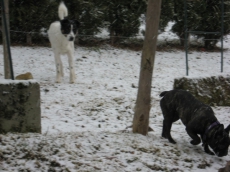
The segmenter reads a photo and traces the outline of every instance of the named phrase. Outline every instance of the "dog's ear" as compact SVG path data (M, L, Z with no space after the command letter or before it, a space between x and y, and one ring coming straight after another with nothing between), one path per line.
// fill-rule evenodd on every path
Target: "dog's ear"
M222 124L220 124L218 130L218 131L223 132L224 128L224 125Z
M69 27L70 23L68 19L64 19L60 21L61 26L61 30L62 34L66 34L69 32L65 30L68 30L68 25Z
M80 23L78 20L74 20L77 27L79 28L81 24Z
M225 133L226 131L229 135L230 128L230 124L225 128Z
M69 21L66 19L64 19L60 21L61 23L61 25L65 25L69 24Z
M217 126L216 129L215 135L217 136L222 134L224 130L224 126L225 125L221 124Z

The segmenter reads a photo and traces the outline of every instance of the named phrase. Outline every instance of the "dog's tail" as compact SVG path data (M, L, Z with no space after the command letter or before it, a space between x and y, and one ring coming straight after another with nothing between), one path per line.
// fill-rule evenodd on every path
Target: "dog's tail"
M60 20L62 20L66 17L68 16L68 10L64 3L65 2L61 2L58 8L58 13Z
M170 91L163 91L162 94L161 92L159 96L162 97L166 95L164 94L166 94Z

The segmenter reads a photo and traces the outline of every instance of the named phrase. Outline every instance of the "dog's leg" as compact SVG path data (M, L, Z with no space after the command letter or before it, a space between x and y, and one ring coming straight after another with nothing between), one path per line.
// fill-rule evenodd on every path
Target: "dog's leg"
M59 83L60 83L63 75L63 68L61 60L60 55L59 53L55 53L55 57L56 71L56 82Z
M197 144L201 143L201 139L200 138L197 134L198 133L195 133L193 128L189 126L191 124L192 127L193 125L191 123L186 126L186 130L188 134L193 140L189 142L194 145L199 145Z
M75 75L75 71L73 57L73 52L71 51L69 51L67 55L68 55L69 66L70 74L70 83L74 83L75 81L76 76Z
M60 59L59 63L60 65L60 69L61 77L64 77L63 66L61 59Z
M162 137L167 139L166 129L167 127L166 123L168 123L164 120L163 119L163 124L162 133Z
M176 143L171 136L170 130L171 131L172 124L171 120L165 120L164 118L163 123L162 137L166 138L170 141L168 142L175 144Z
M178 120L179 118L180 117L166 106L167 103L164 101L164 97L160 102L161 109L164 117L163 123L162 136L163 137L168 139L170 143L176 144L174 143L176 143L171 136L170 130L171 132L172 123Z
M208 144L203 144L204 148L204 150L207 154L212 155L216 155L211 151L210 150Z

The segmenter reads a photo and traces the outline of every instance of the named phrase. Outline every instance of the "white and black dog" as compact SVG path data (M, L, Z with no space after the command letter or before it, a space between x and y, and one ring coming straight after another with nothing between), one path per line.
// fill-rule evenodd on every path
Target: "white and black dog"
M68 11L64 3L65 2L61 2L58 8L58 13L60 20L60 21L53 22L50 26L48 32L49 39L54 53L56 66L56 82L59 83L61 82L63 75L64 77L62 61L60 56L63 55L67 54L68 58L70 74L70 83L74 83L75 81L75 71L73 58L74 54L74 42L77 31L80 25L79 21L75 20L69 20L66 18L68 15Z

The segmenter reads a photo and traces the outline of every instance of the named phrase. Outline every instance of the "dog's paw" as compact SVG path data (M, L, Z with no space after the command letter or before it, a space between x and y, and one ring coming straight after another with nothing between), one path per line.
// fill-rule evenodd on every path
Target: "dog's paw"
M170 143L175 144L177 143L172 139L168 139Z
M69 84L70 83L71 84L75 83L76 79L76 76L75 75L71 75L70 78Z
M75 82L75 79L70 79L69 83L72 84L76 83Z
M167 136L164 134L162 134L162 137L166 139L167 139Z
M196 145L200 144L201 141L200 140L198 141L193 140L190 142L192 145Z
M165 136L167 135L163 133L162 136L163 138L168 139L169 142L173 144L177 144L176 143L171 136L169 137Z
M205 151L207 154L212 155L216 155L211 151Z
M75 83L75 79L71 79L69 82L70 84L74 84Z
M58 76L57 74L55 82L57 83L61 83L62 82L62 78L59 74Z

